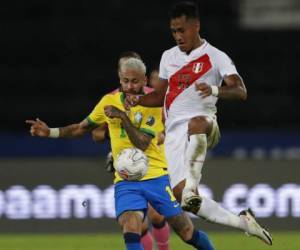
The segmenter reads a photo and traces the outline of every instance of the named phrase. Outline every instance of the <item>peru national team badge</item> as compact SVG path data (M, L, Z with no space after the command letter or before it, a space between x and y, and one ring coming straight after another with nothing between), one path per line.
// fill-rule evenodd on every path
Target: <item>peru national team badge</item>
M202 71L203 63L201 62L196 62L198 63L194 63L193 66L193 72L197 74L198 73Z
M146 123L148 126L152 126L155 122L155 118L153 116L149 116L146 122Z

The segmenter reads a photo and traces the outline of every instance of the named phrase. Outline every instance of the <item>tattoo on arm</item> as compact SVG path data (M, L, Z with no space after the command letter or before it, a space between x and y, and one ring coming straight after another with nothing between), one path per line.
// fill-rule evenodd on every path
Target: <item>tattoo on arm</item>
M130 120L126 114L125 113L123 114L121 119L122 121L122 125L126 132L131 142L138 148L144 151L147 149L150 143L152 138L148 135L142 132L132 124Z
M61 127L59 128L60 132L60 137L65 138L72 138L82 136L87 132L95 128L95 126L91 124L85 119L81 123L73 124L63 127Z

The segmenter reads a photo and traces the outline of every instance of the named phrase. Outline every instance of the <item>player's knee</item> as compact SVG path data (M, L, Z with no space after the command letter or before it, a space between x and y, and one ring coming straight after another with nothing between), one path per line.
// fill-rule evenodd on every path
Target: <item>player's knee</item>
M175 232L179 235L182 240L187 241L191 239L193 234L194 228L190 218L185 213L181 213L180 215L174 217L168 218L168 222L172 227Z
M125 212L119 217L118 221L122 228L123 229L123 233L131 232L134 233L141 234L142 228L142 217L138 212L132 211L128 211L130 212Z
M177 233L183 241L187 241L191 239L193 234L194 228L192 224L188 224L184 225L182 228L181 227Z
M212 120L204 116L198 116L191 119L188 124L188 133L189 135L196 134L205 134L209 135L210 131L212 130L212 126L213 124Z

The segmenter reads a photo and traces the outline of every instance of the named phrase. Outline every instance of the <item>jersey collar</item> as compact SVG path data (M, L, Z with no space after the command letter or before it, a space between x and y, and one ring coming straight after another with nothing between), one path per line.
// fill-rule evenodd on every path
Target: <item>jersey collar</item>
M121 94L120 95L120 99L121 103L123 103L124 104L126 96L127 95L123 92L122 91L121 87L120 90L119 90ZM145 95L144 88L141 93L141 95Z

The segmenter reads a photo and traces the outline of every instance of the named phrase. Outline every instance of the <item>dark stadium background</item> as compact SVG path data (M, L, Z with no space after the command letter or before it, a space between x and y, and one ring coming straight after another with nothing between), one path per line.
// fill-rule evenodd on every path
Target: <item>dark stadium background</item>
M117 223L104 212L93 217L89 213L78 215L72 204L70 217L66 218L60 209L47 219L40 219L32 209L33 203L23 205L22 197L35 200L34 190L44 185L55 190L57 196L69 185L94 185L104 192L111 184L111 177L104 170L104 158L109 149L108 143L94 144L89 136L74 141L31 138L24 120L38 117L54 128L83 120L89 113L102 95L118 87L116 68L118 56L124 51L133 50L140 53L149 71L159 63L162 52L175 45L169 30L167 13L169 6L176 1L135 1L131 0L89 1L30 1L6 1L1 3L0 18L0 63L0 228L0 232L29 232L118 231ZM299 66L300 44L300 22L296 16L300 16L300 3L292 0L260 1L240 0L216 1L198 1L201 17L201 36L213 45L224 51L232 58L248 89L248 100L244 102L218 102L218 117L223 137L219 146L209 154L203 182L214 191L216 199L224 202L225 190L241 188L238 184L246 185L250 193L241 201L235 200L243 205L249 205L246 200L253 199L261 213L261 220L274 229L299 230L300 205L300 97L300 73ZM263 20L262 15L270 16L267 23L255 26L255 16ZM243 22L246 11L253 18L247 23ZM225 228L204 224L205 228L217 230ZM101 206L109 206L102 199ZM18 204L10 205L16 198ZM281 193L286 189L286 197ZM268 211L266 204L272 206ZM21 190L21 195L15 190ZM111 209L106 207L103 211Z
M9 1L2 3L1 12L1 105L1 130L8 132L24 132L24 119L37 116L54 124L64 124L84 118L102 95L118 86L118 80L116 76L116 61L121 52L127 50L135 50L141 54L149 69L159 62L162 52L174 45L168 26L167 8L175 1L111 1ZM219 119L223 129L257 130L262 129L298 129L300 120L298 108L300 104L299 93L299 66L298 59L300 48L300 37L298 29L270 30L253 30L241 28L239 24L239 1L199 1L201 18L201 35L213 45L229 54L234 61L248 88L249 98L245 103L219 103Z

